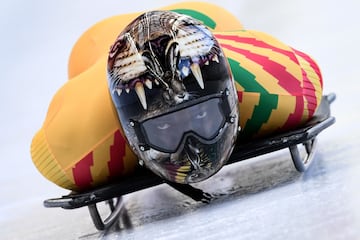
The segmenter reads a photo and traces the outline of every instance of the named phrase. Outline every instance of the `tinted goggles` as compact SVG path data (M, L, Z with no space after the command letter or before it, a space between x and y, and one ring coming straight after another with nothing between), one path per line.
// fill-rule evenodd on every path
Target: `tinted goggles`
M163 152L175 153L186 135L192 134L205 141L209 141L212 140L220 133L226 122L232 122L235 120L230 116L231 110L228 101L228 93L227 89L224 93L208 96L198 99L190 105L184 105L164 114L141 121L142 122L131 121L131 125L135 128L135 131L140 143L140 149L144 151L150 148L150 147Z

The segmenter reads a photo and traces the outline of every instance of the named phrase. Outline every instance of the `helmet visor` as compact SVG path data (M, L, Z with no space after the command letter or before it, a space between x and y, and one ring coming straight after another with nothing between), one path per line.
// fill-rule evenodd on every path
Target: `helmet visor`
M145 120L137 124L139 127L137 132L138 138L143 140L144 144L159 151L171 153L176 151L181 143L185 135L192 134L203 140L211 140L215 138L221 130L228 118L229 112L226 97L217 95L217 96L195 104L155 117Z

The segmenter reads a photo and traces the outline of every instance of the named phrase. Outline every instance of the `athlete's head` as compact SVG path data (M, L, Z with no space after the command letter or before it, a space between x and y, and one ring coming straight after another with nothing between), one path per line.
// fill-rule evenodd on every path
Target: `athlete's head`
M145 13L137 18L121 32L112 47L109 55L107 68L110 92L118 113L121 124L128 142L141 161L155 173L168 180L181 183L191 183L200 181L209 177L219 170L227 160L232 151L238 130L238 120L237 95L227 61L217 41L211 32L198 21L188 16L166 11L154 11Z

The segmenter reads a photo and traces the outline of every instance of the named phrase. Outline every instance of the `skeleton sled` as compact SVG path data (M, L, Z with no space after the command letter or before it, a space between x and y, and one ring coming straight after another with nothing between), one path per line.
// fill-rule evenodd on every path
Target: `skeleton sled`
M128 146L109 95L105 69L109 48L119 32L141 13L114 16L97 23L86 31L75 44L69 60L69 81L55 94L43 125L33 138L31 152L34 164L47 179L60 186L71 191L67 196L44 200L45 207L60 207L66 209L72 209L87 206L96 228L102 230L109 228L115 222L119 220L124 206L122 196L146 188L165 183L197 201L209 202L212 196L188 184L182 184L165 180L139 164L136 156ZM288 148L295 167L299 172L305 172L313 160L317 144L316 136L334 123L335 119L330 112L330 105L335 99L335 94L322 95L323 83L319 68L311 57L282 43L269 35L255 31L245 30L239 21L229 12L213 4L188 2L169 6L163 9L185 14L201 21L214 33L225 53L234 78L239 101L240 133L234 149L226 164L230 164L282 149ZM100 215L97 204L104 201L109 203L111 213L104 220Z

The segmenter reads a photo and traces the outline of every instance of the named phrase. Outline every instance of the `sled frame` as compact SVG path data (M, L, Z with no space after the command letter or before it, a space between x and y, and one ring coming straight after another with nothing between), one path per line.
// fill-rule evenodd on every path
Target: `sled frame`
M117 183L113 183L87 192L79 193L71 193L65 196L58 198L48 199L44 201L44 206L49 208L56 207L60 207L64 209L73 209L87 206L94 225L99 230L105 230L109 228L116 222L120 220L120 216L125 206L121 196L134 192L161 184L166 183L175 189L195 200L208 203L211 199L211 195L190 185L169 182L161 178L145 168L140 168L132 176L122 179ZM291 158L297 171L301 172L305 172L309 167L313 161L317 146L317 135L325 129L335 123L335 118L330 115L330 105L336 98L336 94L330 94L324 96L316 114L308 124L298 129L277 135L244 143L237 143L232 154L227 163L231 164L251 158L283 149L288 148L290 153ZM97 205L100 202L105 202L109 205L111 213L104 220L100 214ZM304 146L305 154L301 154L299 148L300 144Z

